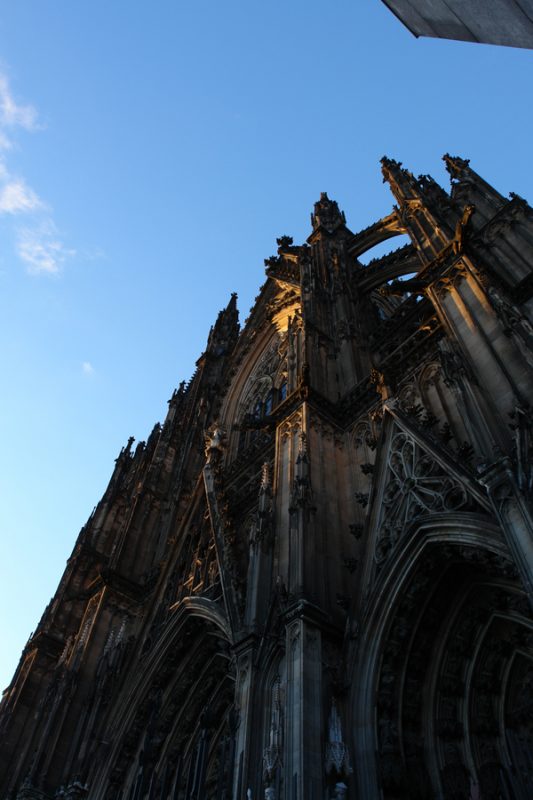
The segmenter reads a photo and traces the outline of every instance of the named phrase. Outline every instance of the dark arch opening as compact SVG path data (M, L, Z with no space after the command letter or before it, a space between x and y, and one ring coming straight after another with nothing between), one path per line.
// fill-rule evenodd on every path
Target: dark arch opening
M232 767L236 725L234 706L234 677L227 633L214 618L184 607L176 609L176 623L163 641L149 655L147 662L139 665L134 685L126 686L117 701L117 716L111 719L111 728L105 736L116 744L106 757L95 758L95 775L92 781L97 794L110 800L136 800L171 797L175 800L198 798L214 800L222 790L230 792L233 780Z
M533 795L533 773L530 754L533 746L533 719L528 702L520 688L533 682L533 623L525 596L520 590L514 568L505 558L471 545L451 545L434 543L419 560L396 603L384 637L376 685L376 731L379 777L384 800L428 800L442 796L446 800L467 800L477 796L481 800L525 800Z

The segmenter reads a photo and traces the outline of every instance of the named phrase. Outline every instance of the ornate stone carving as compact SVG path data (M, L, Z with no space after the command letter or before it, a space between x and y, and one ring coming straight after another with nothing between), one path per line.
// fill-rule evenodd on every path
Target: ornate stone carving
M269 741L263 752L263 758L264 774L265 780L273 780L277 767L282 765L283 741L283 719L284 691L281 684L281 680L278 675L272 688L271 697L271 711L269 737Z
M314 212L311 216L312 225L314 230L322 226L328 231L331 232L346 222L344 212L340 212L337 202L329 199L326 192L322 192L319 201L315 203Z
M348 774L352 772L349 760L349 756L347 747L343 739L341 721L338 712L335 700L333 699L330 712L328 726L328 740L326 744L325 764L326 774L334 773L338 775Z
M227 438L224 430L217 422L207 431L205 438L205 450L206 458L208 463L221 456L225 449L227 444Z
M388 478L381 501L383 508L380 524L380 532L376 549L376 562L381 563L400 539L408 526L418 517L435 512L454 511L464 506L467 502L468 497L464 486L452 477L446 474L432 456L422 450L412 437L404 431L397 430L392 436L388 460Z

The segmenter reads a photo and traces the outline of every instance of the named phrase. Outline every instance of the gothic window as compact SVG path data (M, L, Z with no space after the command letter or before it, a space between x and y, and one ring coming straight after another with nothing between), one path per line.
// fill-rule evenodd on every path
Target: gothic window
M267 416L271 414L273 409L274 401L274 393L271 389L265 400L264 405L264 415Z
M269 433L271 429L271 418L279 404L284 401L288 394L286 356L286 341L276 337L257 363L254 369L245 381L237 412L237 421L235 440L236 452L240 454L255 442L262 441Z
M287 385L284 381L279 388L273 386L265 395L263 390L250 406L251 410L243 415L241 423L241 429L239 433L238 446L238 451L241 451L250 444L258 439L260 433L263 425L273 412L278 404L286 397L287 391Z
M264 405L262 401L258 399L254 407L252 414L254 420L258 421L262 419L264 415Z

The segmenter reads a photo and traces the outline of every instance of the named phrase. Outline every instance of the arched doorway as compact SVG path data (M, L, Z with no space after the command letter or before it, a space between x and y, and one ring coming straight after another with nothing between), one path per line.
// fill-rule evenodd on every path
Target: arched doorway
M101 763L97 763L94 777L91 781L93 796L113 800L138 800L170 797L174 800L205 800L231 796L233 781L234 745L237 722L234 706L234 679L228 631L224 619L209 600L192 600L180 605L160 640L146 658L139 661L136 680L124 689L118 700L107 735L112 747Z
M441 798L445 800L525 800L533 795L533 765L530 754L533 748L532 702L533 668L533 618L514 568L501 542L490 530L474 532L472 522L463 529L452 526L439 534L432 520L414 532L397 564L393 566L374 595L375 607L368 613L366 639L374 638L367 652L359 651L359 663L363 678L357 689L355 751L359 753L359 770L372 773L358 778L363 797L382 797L386 800Z

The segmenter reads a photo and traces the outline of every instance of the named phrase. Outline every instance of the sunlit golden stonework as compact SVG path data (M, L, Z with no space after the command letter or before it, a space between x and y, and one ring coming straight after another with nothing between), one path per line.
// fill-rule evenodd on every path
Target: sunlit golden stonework
M219 315L192 380L172 394L166 421L133 449L132 439L119 455L108 489L79 536L58 590L28 643L0 708L0 797L21 800L279 800L530 799L533 795L533 518L532 430L533 364L533 211L521 197L504 198L459 158L444 157L452 182L450 195L428 176L415 177L396 162L383 158L382 170L397 202L389 216L353 235L336 203L323 194L313 210L311 235L303 246L281 236L277 254L266 262L267 279L241 331L235 295ZM410 243L363 266L358 258L381 241L407 233Z

